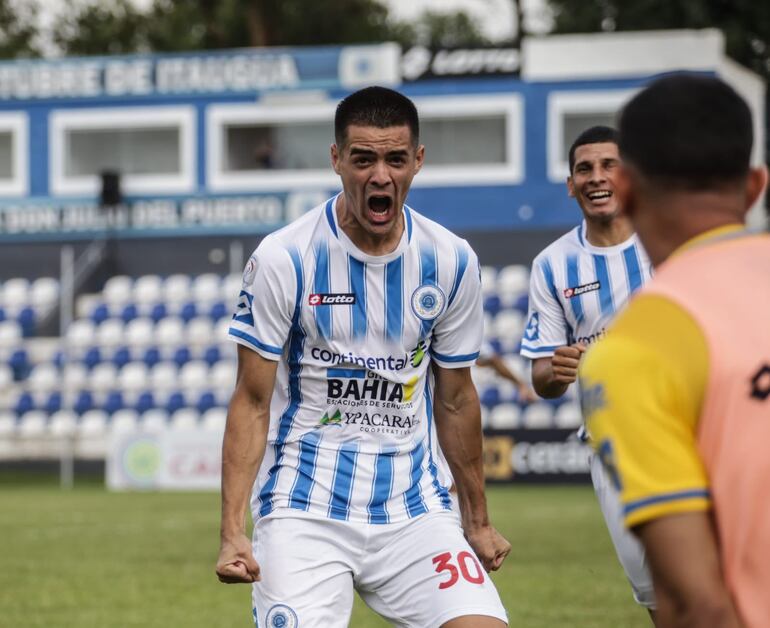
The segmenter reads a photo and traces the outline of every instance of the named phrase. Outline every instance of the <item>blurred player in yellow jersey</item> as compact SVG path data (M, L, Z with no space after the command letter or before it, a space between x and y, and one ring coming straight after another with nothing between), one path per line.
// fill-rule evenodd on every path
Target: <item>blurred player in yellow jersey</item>
M770 319L770 236L744 230L745 214L761 195L767 180L766 168L751 168L752 120L747 104L721 80L700 75L676 75L658 80L629 102L620 117L620 149L623 165L616 185L621 202L656 269L656 275L614 323L606 339L587 352L580 373L584 411L597 450L621 493L626 524L636 532L646 549L658 603L657 624L662 627L755 628L770 626Z

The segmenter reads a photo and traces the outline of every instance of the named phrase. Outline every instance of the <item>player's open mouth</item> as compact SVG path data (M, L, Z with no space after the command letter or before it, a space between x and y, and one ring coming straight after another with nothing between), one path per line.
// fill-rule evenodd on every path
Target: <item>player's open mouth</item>
M597 191L588 192L586 195L589 200L594 203L598 204L602 204L608 200L613 196L612 192L608 190L595 190Z
M368 198L367 204L369 211L369 216L372 221L376 223L385 223L391 218L391 210L393 206L393 200L390 196L384 195L373 195Z

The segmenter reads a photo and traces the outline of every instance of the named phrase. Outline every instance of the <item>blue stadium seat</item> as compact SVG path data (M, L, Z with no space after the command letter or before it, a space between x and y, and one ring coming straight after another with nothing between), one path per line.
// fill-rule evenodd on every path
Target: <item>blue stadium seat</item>
M480 396L480 400L482 404L490 408L495 406L499 403L501 399L500 392L497 387L492 386L485 389Z
M23 392L18 398L14 407L14 411L18 417L20 417L27 412L35 409L35 405L33 397L30 392Z
M4 308L0 307L0 322L5 321L7 317L6 313Z
M92 347L87 350L85 355L83 359L84 364L90 369L102 362L101 350L97 347Z
M128 303L123 309L121 313L121 319L126 323L138 317L139 313L136 305L132 303Z
M136 402L135 407L136 411L141 414L156 407L154 398L153 393L149 391L145 391L140 394Z
M179 313L179 317L183 319L187 324L191 319L196 318L198 314L197 309L197 305L193 302L187 302L181 309Z
M158 303L153 306L150 314L150 318L156 323L160 320L166 317L168 314L167 306L163 303Z
M497 294L493 294L486 297L483 304L484 310L495 317L502 307L500 298Z
M96 307L92 311L90 317L91 321L96 325L101 324L105 320L107 320L110 316L110 311L108 305L103 302Z
M225 303L221 301L213 304L209 312L209 316L213 321L217 321L221 318L226 316L230 313Z
M179 347L174 353L173 361L180 367L191 360L191 353L189 347Z
M205 413L208 410L218 405L215 395L210 391L205 391L200 397L196 405L197 410L201 414Z
M500 355L502 352L502 344L499 339L493 338L488 340L489 345L491 346L493 350L496 355Z
M29 375L30 367L28 355L25 349L16 349L11 355L8 361L8 364L13 371L15 380L20 381L24 379Z
M214 364L218 362L222 359L221 352L218 346L211 346L206 349L203 358L208 364L209 366L213 366Z
M94 408L94 403L93 396L90 391L81 391L78 396L73 406L73 410L80 415Z
M62 394L58 391L53 391L50 395L44 405L43 409L46 413L51 414L57 412L62 409Z
M523 294L517 298L512 307L517 310L526 315L528 311L529 299L527 294Z
M111 415L125 407L123 396L120 391L111 391L108 395L103 406L103 409L106 413Z
M17 317L17 321L21 327L23 337L29 337L34 336L37 316L35 311L32 307L28 306L23 308L22 308Z
M171 394L168 398L165 408L169 415L179 409L187 406L187 404L183 393L178 391Z
M161 356L158 347L149 347L145 352L143 358L144 363L149 367L153 366L160 361Z
M128 347L123 346L117 349L113 355L112 362L116 367L120 368L126 364L131 361L131 353Z
M62 350L57 350L54 354L52 359L52 363L58 368L62 368L66 361L66 353Z

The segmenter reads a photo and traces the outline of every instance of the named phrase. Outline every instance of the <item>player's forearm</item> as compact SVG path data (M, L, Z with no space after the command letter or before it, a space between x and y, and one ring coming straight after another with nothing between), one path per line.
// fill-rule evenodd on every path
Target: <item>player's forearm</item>
M479 402L475 389L468 391L460 391L450 399L436 401L435 414L438 437L444 455L450 467L457 490L464 527L477 527L489 524L484 486L483 457L481 423Z
M229 408L222 453L222 499L221 532L222 538L244 533L246 511L251 491L265 450L269 420L269 407L250 399L247 394L236 390Z

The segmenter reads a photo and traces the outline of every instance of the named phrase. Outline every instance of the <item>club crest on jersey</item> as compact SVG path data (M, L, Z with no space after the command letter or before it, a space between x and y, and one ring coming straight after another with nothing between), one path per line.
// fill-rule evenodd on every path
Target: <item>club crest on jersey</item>
M250 286L253 282L256 275L257 269L257 264L255 256L251 256L248 261L245 267L242 279L244 286Z
M422 320L427 321L433 320L441 314L446 304L446 298L444 293L441 288L434 284L423 284L414 291L411 298L411 303L412 309L415 315Z
M582 294L598 290L601 288L601 284L598 280L590 283L584 284L578 286L565 288L563 292L565 298L569 299Z
M270 608L266 617L266 624L268 628L296 628L300 625L296 614L289 606L282 604L277 604Z
M329 305L352 305L356 303L356 297L355 293L311 293L308 298L308 305L312 306Z

